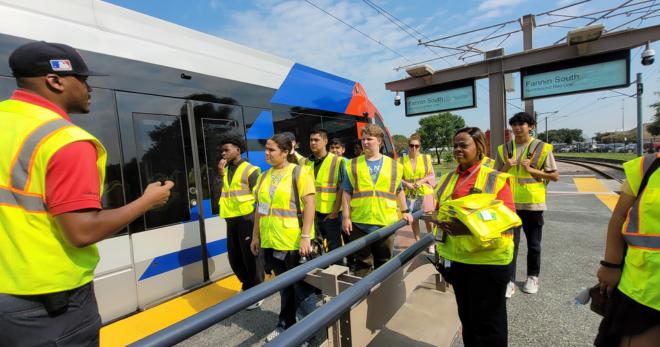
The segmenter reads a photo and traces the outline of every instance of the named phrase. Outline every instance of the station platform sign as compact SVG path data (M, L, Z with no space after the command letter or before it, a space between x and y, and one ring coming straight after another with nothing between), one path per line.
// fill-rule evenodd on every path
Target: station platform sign
M468 79L411 90L405 92L405 114L407 117L418 116L446 111L470 108L476 107L475 79Z
M565 61L534 66L521 69L521 94L523 100L588 92L623 87L627 87L630 82L630 50L622 50L594 56L582 57Z

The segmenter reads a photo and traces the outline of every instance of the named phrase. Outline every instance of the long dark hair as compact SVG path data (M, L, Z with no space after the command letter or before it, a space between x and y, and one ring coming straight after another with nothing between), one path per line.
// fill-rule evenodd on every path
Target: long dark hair
M461 133L466 133L471 136L477 148L477 155L480 160L485 156L486 150L486 143L485 136L481 129L477 127L466 127L456 131L454 137Z
M285 133L279 133L274 135L269 139L276 143L277 146L280 150L288 152L287 157L287 161L291 163L298 164L295 156L292 152L293 145L290 139Z

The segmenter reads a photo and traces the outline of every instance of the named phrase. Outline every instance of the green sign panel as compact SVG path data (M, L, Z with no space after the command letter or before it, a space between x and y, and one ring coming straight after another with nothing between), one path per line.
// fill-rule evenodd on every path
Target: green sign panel
M474 80L462 81L453 83L440 85L405 92L405 106L406 116L415 116L445 111L475 107L475 99Z
M627 51L593 57L556 64L551 64L521 70L522 99L530 99L608 89L627 86L629 82L629 54Z

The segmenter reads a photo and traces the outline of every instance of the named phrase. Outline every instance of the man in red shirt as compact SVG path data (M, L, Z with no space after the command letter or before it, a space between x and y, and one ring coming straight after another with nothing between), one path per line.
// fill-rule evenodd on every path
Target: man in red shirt
M100 319L92 285L93 272L98 260L98 252L94 244L110 236L149 210L167 202L173 182L155 182L146 187L143 196L123 207L110 210L102 210L100 194L104 175L105 151L100 143L90 134L70 123L69 113L89 113L91 89L86 81L91 72L78 52L70 46L40 41L20 46L9 56L9 63L18 87L10 99L0 103L0 147L3 154L0 158L0 273L0 344L9 346L28 345L98 345Z

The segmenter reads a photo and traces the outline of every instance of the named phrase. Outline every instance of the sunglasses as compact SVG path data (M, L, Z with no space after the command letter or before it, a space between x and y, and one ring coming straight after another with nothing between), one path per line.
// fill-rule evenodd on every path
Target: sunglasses
M421 146L422 145L409 144L409 147L412 148L420 148Z

